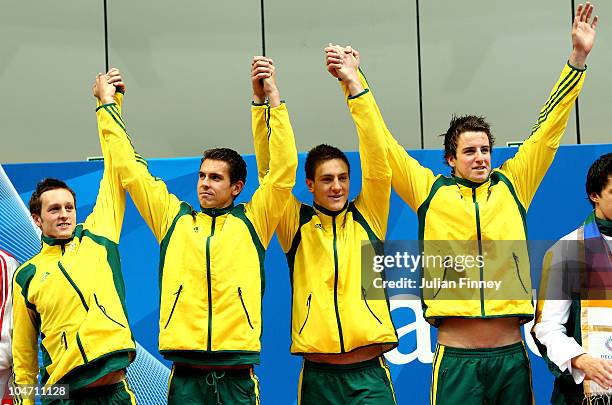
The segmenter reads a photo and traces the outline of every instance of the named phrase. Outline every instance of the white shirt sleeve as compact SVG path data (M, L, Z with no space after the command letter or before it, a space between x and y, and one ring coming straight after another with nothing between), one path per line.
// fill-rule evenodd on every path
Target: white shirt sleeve
M538 303L538 312L536 316L536 322L532 330L539 342L546 347L547 357L563 372L567 370L571 373L576 384L581 384L586 376L580 369L572 369L571 360L580 355L586 353L582 347L574 338L567 336L565 325L568 320L572 301L568 299L562 299L561 288L560 284L563 278L558 274L552 274L562 269L563 262L571 252L565 250L577 246L576 244L559 242L548 251L547 255L552 255L549 269L551 273L546 275L547 280L546 293L540 296L551 298ZM575 231L561 239L564 241L577 239Z

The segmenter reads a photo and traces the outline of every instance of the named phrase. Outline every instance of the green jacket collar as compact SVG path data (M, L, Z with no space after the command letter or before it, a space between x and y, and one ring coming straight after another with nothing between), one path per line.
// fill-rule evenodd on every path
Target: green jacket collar
M488 179L479 183L478 182L474 182L467 179L462 178L455 176L453 176L454 181L458 184L460 184L466 187L473 188L477 188L486 183L490 180Z
M325 208L313 202L313 205L315 209L319 211L323 214L331 217L335 217L341 214L347 210L348 205L348 201L347 201L342 209L341 209L337 211L333 211Z
M612 237L612 221L598 218L599 217L595 217L595 220L598 228L601 233L607 236L608 236Z
M70 238L64 239L60 239L48 237L43 235L41 238L42 242L47 245L52 246L60 246L65 245L73 240L75 235L74 231Z
M220 216L226 214L231 211L234 207L233 201L229 206L222 208L205 208L201 207L202 213L203 213L209 216L214 217Z

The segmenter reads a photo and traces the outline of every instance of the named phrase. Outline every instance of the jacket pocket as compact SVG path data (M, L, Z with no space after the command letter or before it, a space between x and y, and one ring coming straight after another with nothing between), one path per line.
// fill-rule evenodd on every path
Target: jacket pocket
M367 308L372 315L378 322L378 323L382 325L382 322L371 309L366 298L366 291L364 287L362 287L362 297L365 304Z
M515 265L517 276L520 283L525 293L529 293L528 292L522 279L520 274L519 263L519 259L518 255L514 252L512 254Z
M121 323L109 316L104 306L100 304L95 293L94 294L94 299L96 303L96 304L103 314L110 320L123 328L125 328L125 326Z
M251 322L250 317L243 298L242 293L241 287L238 287L238 294L247 319L247 321L251 329L255 329L254 328Z
M307 313L302 325L299 331L299 334L301 334L308 320L309 315L311 306L311 298L312 294L310 293L307 299L306 305L307 307Z
M172 307L166 323L164 327L165 330L167 328L175 310L177 303L183 288L183 285L180 285L178 289L173 295L175 295L176 296Z

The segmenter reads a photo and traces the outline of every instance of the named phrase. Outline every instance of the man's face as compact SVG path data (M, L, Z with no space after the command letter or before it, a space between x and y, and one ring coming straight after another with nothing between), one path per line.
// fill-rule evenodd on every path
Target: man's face
M244 182L238 181L233 184L230 181L229 164L225 161L209 159L205 159L202 163L199 172L199 178L197 184L197 190L199 203L202 208L224 208L230 205L243 188Z
M595 213L597 217L608 220L612 220L612 175L608 175L608 179L606 184L603 188L599 194L593 192L590 196L590 198L595 204Z
M486 181L489 175L491 168L490 144L487 134L484 132L467 131L460 134L458 138L456 152L456 157L448 157L449 166L454 167L454 172L455 176L478 183Z
M340 159L332 159L319 164L315 170L314 180L306 179L308 190L313 193L314 202L326 209L333 211L339 211L344 207L348 199L350 182L348 167L344 161Z
M49 237L57 239L70 239L76 226L76 209L74 199L69 190L60 188L47 191L41 194L41 215L31 214L35 223L41 230L43 235Z

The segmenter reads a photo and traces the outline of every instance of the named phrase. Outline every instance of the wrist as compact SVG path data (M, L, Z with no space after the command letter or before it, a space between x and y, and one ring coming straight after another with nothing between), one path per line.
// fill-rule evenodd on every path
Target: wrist
M103 105L107 104L111 104L115 102L114 98L111 96L106 96L101 98L100 99L100 100Z
M589 356L585 353L582 354L577 356L571 359L571 365L573 369L576 369L583 370L583 363L586 358Z
M271 108L272 107L277 107L281 104L280 94L278 90L271 92L267 92L268 101Z
M261 94L258 94L254 93L253 96L253 102L257 104L265 104L265 95Z
M571 54L568 61L570 65L578 69L584 69L586 66L587 53L583 51L581 51L574 49Z

